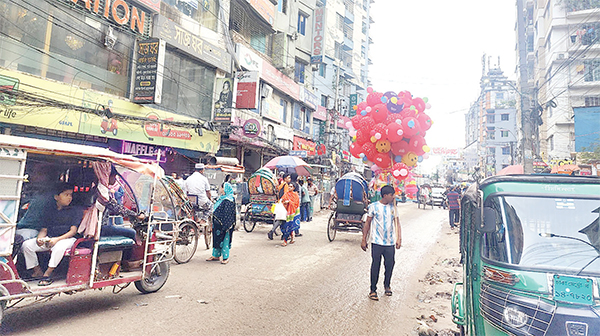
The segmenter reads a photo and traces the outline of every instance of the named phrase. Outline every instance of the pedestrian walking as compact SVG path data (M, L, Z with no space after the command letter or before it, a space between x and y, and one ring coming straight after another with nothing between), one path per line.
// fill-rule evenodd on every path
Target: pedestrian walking
M307 180L307 187L310 200L309 211L309 217L308 222L312 221L314 212L315 200L316 199L318 194L319 194L319 190L317 186L313 182L312 178L310 176Z
M233 186L228 182L230 175L227 175L225 181L218 192L222 195L215 201L213 216L213 251L211 256L206 261L214 261L221 260L221 264L228 264L232 238L236 220L236 212Z
M300 201L298 194L295 191L295 184L290 183L288 187L288 192L285 193L281 199L281 201L285 206L287 211L287 215L286 222L280 227L282 232L282 237L283 241L282 246L288 246L288 240L291 245L295 242L295 230L299 229L300 225L300 213L299 209Z
M395 199L395 191L392 186L386 185L381 188L380 192L382 197L379 201L369 205L368 210L367 219L363 227L363 236L361 247L365 252L368 247L368 240L371 244L371 249L372 261L370 273L370 289L369 298L376 301L379 300L377 292L377 284L379 280L379 276L382 256L383 257L385 270L384 275L384 292L386 296L392 296L391 283L392 274L395 262L395 249L401 248L401 226L396 212Z
M309 216L310 198L308 190L305 185L303 181L301 179L298 183L300 187L300 204L301 222L306 222L309 220Z
M460 205L459 199L459 195L456 191L456 188L452 188L448 194L446 195L448 204L449 212L449 224L451 229L454 229L456 225L459 221Z

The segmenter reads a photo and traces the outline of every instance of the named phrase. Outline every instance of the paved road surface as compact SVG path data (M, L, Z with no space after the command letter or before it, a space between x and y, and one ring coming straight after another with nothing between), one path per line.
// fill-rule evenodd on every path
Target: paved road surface
M368 300L370 255L360 249L361 235L338 232L335 242L328 242L326 235L326 222L330 212L324 210L313 222L304 224L301 230L304 236L297 239L297 243L283 248L277 240L270 241L266 238L267 226L257 226L252 234L240 230L234 234L231 260L228 265L204 261L210 255L208 250L199 250L190 263L182 265L173 264L167 284L158 293L141 295L132 285L116 296L110 290L82 292L73 296L62 295L50 302L7 312L1 330L3 334L34 335L327 335L411 335L414 324L408 317L411 308L405 303L411 299L406 291L418 284L417 275L427 267L428 251L435 247L442 225L447 225L447 211L436 209L419 210L413 203L399 205L403 229L403 246L396 256L396 266L392 283L393 297L382 297L379 302Z

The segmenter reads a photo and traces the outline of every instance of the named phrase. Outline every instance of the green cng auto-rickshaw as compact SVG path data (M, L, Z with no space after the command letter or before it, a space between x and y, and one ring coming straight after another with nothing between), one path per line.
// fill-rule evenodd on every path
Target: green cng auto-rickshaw
M600 293L599 289L600 269L600 178L558 175L512 175L492 177L470 187L463 197L461 204L460 249L464 273L463 282L455 285L452 300L453 321L459 326L463 335L560 335L577 336L600 335Z

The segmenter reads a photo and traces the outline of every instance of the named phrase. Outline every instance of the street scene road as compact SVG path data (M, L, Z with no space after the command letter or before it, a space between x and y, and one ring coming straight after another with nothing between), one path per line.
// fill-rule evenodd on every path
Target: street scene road
M156 294L142 295L131 286L117 295L110 294L110 289L80 293L66 299L64 295L46 303L8 311L2 326L2 334L27 335L95 335L99 334L122 335L353 335L415 335L420 306L428 302L422 281L431 266L438 261L436 250L441 239L451 239L449 245L454 257L458 251L458 236L447 227L447 211L438 208L422 210L412 202L398 205L403 231L403 247L396 253L396 264L392 282L393 296L385 298L380 278L380 302L368 300L369 284L370 250L363 252L360 247L361 235L339 232L335 240L329 243L326 234L326 223L330 212L325 210L316 215L313 221L302 225L303 236L298 238L296 243L285 247L279 246L280 240L267 240L268 225L257 226L253 232L236 231L233 238L231 261L227 265L204 261L211 254L208 250L198 250L194 258L187 264L172 264L170 276L165 286ZM440 317L450 318L450 307L449 303L434 307Z

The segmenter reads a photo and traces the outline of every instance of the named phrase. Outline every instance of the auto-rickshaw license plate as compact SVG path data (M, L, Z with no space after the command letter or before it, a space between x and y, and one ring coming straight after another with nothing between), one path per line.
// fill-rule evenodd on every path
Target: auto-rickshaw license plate
M556 301L558 301L578 304L593 305L593 280L588 278L583 278L567 276L554 275L554 297Z

